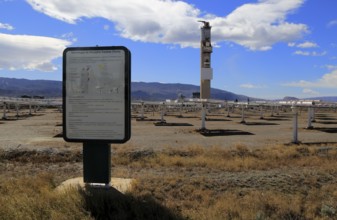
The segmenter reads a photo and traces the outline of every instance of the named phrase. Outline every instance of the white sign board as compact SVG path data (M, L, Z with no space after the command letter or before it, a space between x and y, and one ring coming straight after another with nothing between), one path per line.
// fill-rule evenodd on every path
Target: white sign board
M212 80L213 78L213 69L211 68L201 68L201 80Z
M129 50L124 47L86 47L82 48L66 48L63 55L63 105L64 109L63 122L63 136L66 141L71 141L80 142L93 140L98 141L104 141L112 143L122 143L127 141L130 137L130 54Z

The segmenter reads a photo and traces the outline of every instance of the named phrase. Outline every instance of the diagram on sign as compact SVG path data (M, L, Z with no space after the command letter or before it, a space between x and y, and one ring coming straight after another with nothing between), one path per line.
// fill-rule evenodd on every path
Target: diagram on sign
M73 51L69 57L69 63L72 64L68 66L67 71L69 72L67 84L69 84L68 88L70 88L69 95L106 95L119 94L123 89L121 86L124 79L121 73L124 67L124 62L120 61L121 54L115 53L110 52L112 51L98 53L98 51L87 51L81 52Z

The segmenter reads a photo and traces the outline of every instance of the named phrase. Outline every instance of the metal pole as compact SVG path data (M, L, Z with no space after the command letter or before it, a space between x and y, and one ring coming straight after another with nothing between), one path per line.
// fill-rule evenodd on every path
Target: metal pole
M161 110L161 123L164 123L165 122L164 117L164 111L165 103L162 103Z
M16 112L16 117L19 117L19 105L17 104L15 104Z
M206 128L205 122L206 120L206 105L204 104L202 104L202 117L201 130L205 130Z
M228 113L231 111L230 106L231 105L227 104L227 117L230 118L232 116Z
M292 143L296 143L295 144L299 143L298 140L298 110L295 104L293 104L291 108L292 108L293 116L293 138Z
M274 108L276 107L272 106L271 107L271 117L275 116L274 115Z
M100 183L110 185L111 179L111 145L108 143L97 141L93 141L89 142L83 142L83 167L84 183Z
M316 111L315 107L313 107L311 113L311 122L316 122L315 117L315 109Z
M3 115L2 119L7 119L6 113L7 109L6 110L7 105L5 101L3 104Z
M29 115L32 115L31 103L29 103Z
M183 103L181 103L180 108L180 113L179 117L183 117L182 114L183 107Z
M247 123L245 121L244 107L244 105L242 105L242 118L240 119L242 119L240 123L243 124Z
M144 119L144 102L141 102L141 119Z
M307 129L312 129L313 127L311 123L312 121L312 114L313 110L312 107L308 107L308 122Z
M263 112L264 114L263 110L263 107L261 105L260 107L260 119L264 119Z
M230 117L230 106L227 102L227 117Z

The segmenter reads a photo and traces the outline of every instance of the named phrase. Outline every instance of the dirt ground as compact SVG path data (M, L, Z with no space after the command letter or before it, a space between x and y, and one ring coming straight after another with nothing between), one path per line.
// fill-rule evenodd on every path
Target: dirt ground
M329 149L335 153L337 146L337 113L332 109L325 109L316 111L315 120L312 124L314 129L306 129L308 122L307 110L303 109L299 114L298 137L300 145L291 144L293 137L292 112L288 109L272 116L270 112L266 112L261 120L260 113L255 110L247 111L243 125L240 110L233 111L228 118L227 113L222 110L216 110L207 114L206 127L210 136L204 136L197 131L201 127L200 112L183 112L183 117L178 117L178 112L168 112L164 117L166 124L154 125L160 121L159 113L148 112L145 119L141 120L139 112L132 112L131 138L126 144L112 144L112 155L126 155L130 164L119 161L112 165L112 177L135 179L138 184L135 190L141 194L148 193L157 200L176 210L183 210L182 213L198 208L188 205L188 201L184 201L184 193L201 189L203 193L210 191L214 198L219 198L229 192L238 192L240 198L253 190L278 192L284 195L302 194L304 199L313 190L319 190L337 183L337 173L333 167L326 166L322 169L316 166L314 160L312 164L298 165L295 161L296 167L284 165L267 168L242 168L232 171L224 167L191 166L178 162L166 166L142 163L138 161L149 161L162 151L169 151L170 160L178 159L171 153L177 150L192 148L217 149L236 149L236 154L243 149L264 149L279 146L286 148L300 146L315 147L313 158L323 158L323 163L330 163ZM34 176L44 173L53 174L56 186L69 179L83 176L82 151L82 143L66 143L62 137L62 113L55 109L44 109L31 115L23 111L17 119L12 112L7 113L7 119L0 120L0 182L12 178L24 176ZM306 157L307 151L294 150L294 159ZM240 164L245 163L244 157L238 160ZM317 204L318 209L328 203ZM183 150L181 157L188 159ZM251 160L259 156L250 155ZM334 206L328 206L334 211ZM177 197L182 192L182 197ZM328 192L323 195L329 196Z
M271 112L265 112L264 119L260 119L260 113L256 111L248 111L245 116L246 125L241 123L241 110L233 111L228 118L227 113L222 110L217 110L207 114L206 128L212 131L222 130L219 136L205 136L196 131L201 127L200 112L184 112L182 118L176 117L180 114L176 112L168 112L164 118L167 123L162 126L154 126L160 119L159 113L145 112L145 120L139 120L140 112L132 112L131 138L126 144L113 144L111 149L130 149L134 151L160 151L169 148L180 148L197 146L206 148L211 147L229 148L241 145L253 148L262 148L271 146L289 144L293 138L293 127L292 114L290 110L271 116ZM60 162L66 162L62 166L66 176L75 177L81 175L82 169L81 159L82 143L73 143L65 142L62 137L62 113L55 109L43 109L30 116L27 112L21 112L19 118L16 118L14 112L7 113L7 119L0 120L0 150L7 152L13 152L15 158L15 152L26 152L27 157L35 155L31 152L39 152L52 160L60 156ZM317 110L315 116L316 122L312 123L315 129L307 129L307 113L305 109L299 113L298 138L301 143L309 146L313 145L330 147L337 145L337 113L333 110ZM53 170L57 171L61 166L56 163L50 163L46 169L48 171ZM34 168L18 172L34 172ZM66 156L70 151L74 161ZM7 164L8 172L10 169L11 164ZM24 166L32 166L28 163ZM71 166L66 165L71 162Z
M201 127L200 112L184 113L182 118L177 117L178 113L174 112L168 112L164 118L167 123L162 126L154 126L160 119L159 113L145 113L146 118L143 120L136 119L141 115L135 111L133 115L131 129L131 138L127 143L114 145L114 147L120 148L131 147L137 149L143 149L160 150L170 147L180 147L196 145L206 147L214 146L221 147L230 147L240 144L250 147L266 147L277 144L286 144L292 142L293 138L293 124L292 113L289 111L271 115L270 111L264 114L264 119L260 119L259 112L249 111L245 117L245 124L240 123L242 119L239 111L231 113L229 118L225 112L212 112L207 115L206 128L212 131L219 131L212 136L204 136L195 131ZM54 109L44 109L30 116L23 112L17 120L13 113L7 113L7 120L0 120L0 138L1 148L5 150L22 149L50 150L55 151L64 149L79 150L83 147L81 143L68 143L63 140L62 135L62 114ZM332 110L320 110L316 111L315 120L312 124L314 129L306 129L308 122L307 112L304 110L300 112L299 121L298 140L304 144L311 145L320 144L327 145L337 143L337 113Z

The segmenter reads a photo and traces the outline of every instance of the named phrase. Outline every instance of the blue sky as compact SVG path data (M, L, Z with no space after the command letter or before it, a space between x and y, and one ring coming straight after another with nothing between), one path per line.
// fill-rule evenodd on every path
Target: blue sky
M300 98L322 96L337 96L337 0L187 0L183 1L163 0L110 0L69 0L65 1L53 0L0 0L0 76L16 78L62 80L62 51L67 47L96 46L127 46L132 54L132 81L172 83L200 84L200 53L199 46L201 25L197 20L208 20L212 27L212 43L214 47L212 57L213 78L211 87L260 98L281 98L285 96L295 96Z

